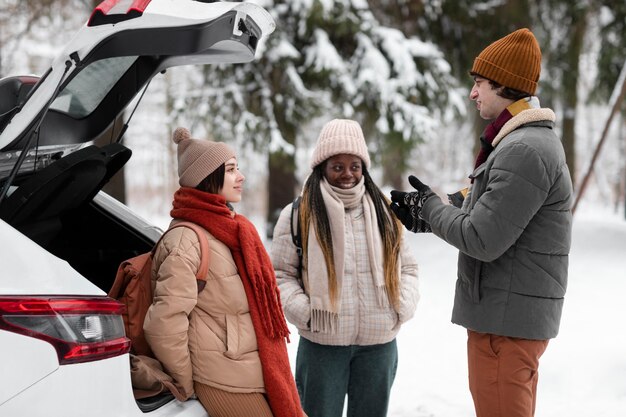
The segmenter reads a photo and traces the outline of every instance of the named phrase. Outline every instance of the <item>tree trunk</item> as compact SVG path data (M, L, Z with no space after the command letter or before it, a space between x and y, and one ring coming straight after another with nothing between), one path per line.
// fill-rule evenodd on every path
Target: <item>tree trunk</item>
M395 189L401 189L406 188L406 173L412 162L409 158L411 154L411 149L414 145L404 140L401 133L396 132L386 135L383 139L381 148L380 162L382 165L383 174L382 183L378 186L389 185ZM419 175L419 173L410 172L412 174Z
M573 19L573 24L570 28L569 33L570 44L565 57L566 61L565 64L569 70L563 71L563 80L562 84L564 101L563 122L563 137L562 139L569 170L574 186L576 185L576 174L577 170L575 146L576 138L575 132L576 112L578 101L577 89L579 77L579 65L580 57L583 45L583 41L586 30L586 17L584 13L576 19Z
M282 150L278 150L274 151L270 150L268 157L268 205L266 229L266 236L271 239L273 235L274 227L278 219L280 213L285 206L293 201L296 192L297 182L295 174L295 154L290 154ZM296 148L296 137L297 127L290 123L286 118L286 113L281 102L274 101L274 113L278 127L285 141ZM282 71L274 69L272 78L274 79L275 91L280 91L280 87L282 78Z
M270 239L273 235L273 230L281 211L285 206L293 201L297 184L295 176L295 160L294 155L290 155L280 151L270 153L268 161L269 168L268 183L268 189L269 193L267 218L266 235Z

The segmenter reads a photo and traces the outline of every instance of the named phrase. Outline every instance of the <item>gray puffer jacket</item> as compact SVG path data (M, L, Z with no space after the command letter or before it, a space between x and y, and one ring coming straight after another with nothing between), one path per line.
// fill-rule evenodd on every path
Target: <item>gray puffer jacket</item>
M461 209L445 204L438 198L431 198L426 201L421 215L430 223L435 234L459 249L457 282L452 321L474 331L512 337L543 340L555 337L558 332L566 289L572 220L572 185L561 142L553 131L554 113L548 109L529 109L520 113L506 123L493 142L495 148L484 163L473 172L474 182Z

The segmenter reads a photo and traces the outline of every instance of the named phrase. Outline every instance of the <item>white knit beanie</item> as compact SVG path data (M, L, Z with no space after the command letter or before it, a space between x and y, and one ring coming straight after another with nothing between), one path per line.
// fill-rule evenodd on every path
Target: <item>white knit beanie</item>
M188 129L180 127L174 131L172 139L178 146L178 167L179 183L181 186L194 188L203 180L220 166L235 156L235 152L225 143L202 140L192 138Z
M320 133L316 147L313 152L311 163L311 168L314 168L329 158L336 155L343 154L348 154L360 157L368 170L370 167L370 159L367 147L362 130L358 122L352 120L342 119L334 119L324 125Z

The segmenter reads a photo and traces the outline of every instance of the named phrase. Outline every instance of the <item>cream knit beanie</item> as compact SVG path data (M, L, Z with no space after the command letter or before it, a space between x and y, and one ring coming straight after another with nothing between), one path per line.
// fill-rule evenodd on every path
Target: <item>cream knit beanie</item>
M181 186L194 188L203 180L220 166L235 156L235 152L225 143L202 140L192 138L188 129L180 127L175 130L172 139L178 146L178 167L179 183Z
M324 125L319 135L317 145L313 152L311 163L311 168L314 168L329 158L336 155L343 154L348 154L357 156L361 158L367 169L370 169L370 159L367 147L362 130L358 122L352 120L342 119L334 119Z

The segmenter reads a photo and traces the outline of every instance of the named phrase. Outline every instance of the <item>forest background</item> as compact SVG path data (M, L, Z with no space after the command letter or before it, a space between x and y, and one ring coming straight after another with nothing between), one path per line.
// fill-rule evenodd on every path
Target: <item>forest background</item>
M383 188L407 188L406 175L415 174L441 194L463 188L472 169L480 134L485 125L467 97L472 84L468 71L476 55L491 42L519 28L528 27L535 33L543 53L542 72L538 92L543 106L553 108L578 195L582 184L586 185L580 209L594 210L597 206L623 213L626 202L626 149L624 107L624 65L626 58L626 3L609 0L431 0L255 0L272 14L278 27L258 49L256 60L247 64L174 68L154 78L124 137L124 143L136 152L124 171L108 187L107 191L159 226L166 227L172 192L177 188L176 152L170 134L178 125L191 129L193 137L229 142L237 150L240 167L246 176L246 194L238 209L266 229L268 238L279 211L294 198L309 171L309 157L322 123L336 117L357 119L363 126L373 159L372 175ZM0 0L0 76L31 74L41 75L88 17L98 0ZM128 121L132 109L119 117L118 124ZM600 151L592 171L590 167L596 150Z

